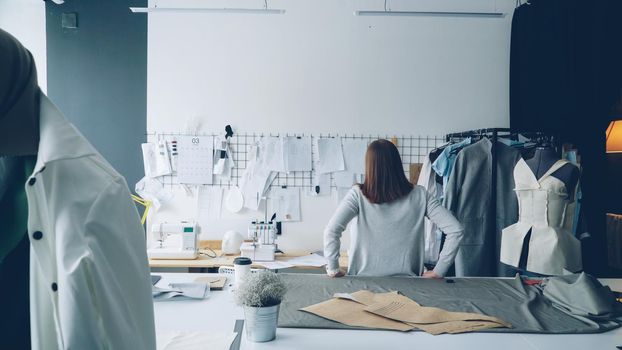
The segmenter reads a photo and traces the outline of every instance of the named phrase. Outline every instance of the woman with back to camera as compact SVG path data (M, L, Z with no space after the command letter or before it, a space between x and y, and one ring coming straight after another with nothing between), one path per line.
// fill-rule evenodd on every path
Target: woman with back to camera
M395 145L388 140L376 140L369 145L365 157L365 183L355 185L342 200L324 232L324 254L328 261L327 274L331 277L340 277L346 275L339 267L340 237L350 221L355 219L351 229L351 243L349 251L349 267L347 273L351 275L380 276L403 275L419 275L430 278L442 278L453 263L463 235L463 227L449 211L443 207L437 199L420 186L414 186L407 179L404 173L400 156ZM432 271L424 271L424 216L429 218L447 235L436 266Z

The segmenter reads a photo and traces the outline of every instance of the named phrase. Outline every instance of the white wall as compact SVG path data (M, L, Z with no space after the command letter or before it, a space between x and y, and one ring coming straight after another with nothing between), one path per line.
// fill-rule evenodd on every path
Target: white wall
M384 0L269 0L269 7L286 9L284 15L267 15L161 12L149 14L148 51L148 132L183 131L185 121L195 118L202 120L206 131L219 131L228 123L238 132L311 132L440 135L453 131L483 127L507 127L509 123L509 46L513 0L388 0L391 10L450 11L498 11L508 13L502 18L448 17L362 17L353 15L355 10L383 8ZM335 208L335 200L330 198L308 198L302 197L303 222L287 224L280 242L284 249L320 249L322 241L321 231ZM150 6L169 7L263 7L262 0L150 0ZM173 205L163 209L157 219L192 218L195 214L194 202L179 191ZM232 227L243 230L250 217L260 213L240 215L225 214L225 218L204 229L210 238L220 238L225 228Z
M40 0L0 0L0 28L10 33L18 39L33 55L37 68L39 85L45 93L47 90L47 72L46 39L45 2Z

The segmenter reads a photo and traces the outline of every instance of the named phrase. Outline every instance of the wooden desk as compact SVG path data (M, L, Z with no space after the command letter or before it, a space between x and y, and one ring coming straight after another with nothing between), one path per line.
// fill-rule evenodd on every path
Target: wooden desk
M213 249L218 257L212 258L205 255L200 255L197 259L189 260L149 259L149 264L151 268L175 268L202 269L217 268L221 266L233 266L233 260L240 255L221 255L220 245L220 241L200 241L199 246L200 250L208 248ZM287 251L287 254L276 254L276 261L286 261L292 258L311 254L307 251ZM341 267L347 268L348 264L348 257L343 251L339 261ZM318 269L318 268L306 266L295 266L292 268L305 269ZM250 267L257 268L263 268L260 262L254 262Z

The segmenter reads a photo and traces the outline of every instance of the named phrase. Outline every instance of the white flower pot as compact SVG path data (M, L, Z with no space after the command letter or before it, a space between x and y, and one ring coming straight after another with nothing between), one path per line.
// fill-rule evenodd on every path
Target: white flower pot
M265 342L273 340L276 335L276 331L278 320L278 316L280 304L268 307L256 307L244 306L246 336L248 340L255 342Z

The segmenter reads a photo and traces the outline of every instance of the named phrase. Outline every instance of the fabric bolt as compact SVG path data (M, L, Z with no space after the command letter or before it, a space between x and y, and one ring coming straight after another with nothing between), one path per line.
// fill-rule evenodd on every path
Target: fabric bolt
M389 203L378 204L370 203L362 193L359 186L353 186L342 201L324 231L324 255L328 261L327 270L334 270L338 268L341 235L350 221L354 220L351 226L351 245L348 253L349 263L348 275L384 276L397 275L419 275L423 273L424 251L424 224L423 220L426 216L448 235L445 245L434 271L441 276L445 275L453 261L461 239L463 230L462 226L440 203L437 199L420 186L416 186L406 195L399 199Z
M156 345L151 285L144 233L136 207L132 201L125 181L63 116L47 97L41 96L40 130L41 134L36 166L25 186L28 202L28 231L30 238L30 297L32 349L154 349Z
M563 182L550 175L570 162L563 160L559 160L538 180L525 161L521 160L515 165L514 176L516 184L516 193L519 203L519 218L517 222L503 230L501 246L501 261L511 266L518 267L521 256L524 240L528 233L531 233L528 245L528 252L526 269L531 272L548 275L559 275L578 271L582 269L581 248L581 243L572 233L562 227L566 210L570 195Z
M358 328L349 326L304 312L299 309L328 300L336 293L352 293L363 290L379 293L397 291L421 305L440 308L452 312L464 312L482 314L498 318L512 325L514 328L497 328L482 330L482 332L563 334L599 333L620 327L616 322L602 320L597 323L587 323L580 317L576 317L552 306L550 301L543 295L539 287L523 285L519 277L511 278L454 278L452 283L440 280L412 277L378 277L348 276L340 278L331 278L323 275L295 274L282 273L281 277L288 289L280 308L279 327L308 328L353 329Z
M436 264L440 251L441 239L437 235L438 230L436 225L426 217L424 220L424 240L425 244L424 253L424 263ZM432 168L432 162L429 156L426 156L422 164L421 172L416 185L422 186L429 194L438 198L442 193L442 186L435 181L435 173Z
M433 162L432 167L435 172L443 178L443 191L446 187L447 183L449 177L459 150L464 147L471 144L471 138L469 137L459 142L447 145L437 159ZM441 200L443 197L441 195Z

